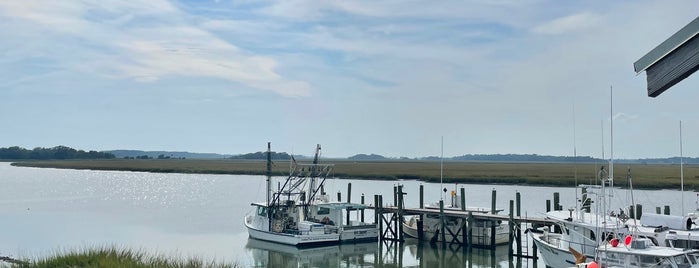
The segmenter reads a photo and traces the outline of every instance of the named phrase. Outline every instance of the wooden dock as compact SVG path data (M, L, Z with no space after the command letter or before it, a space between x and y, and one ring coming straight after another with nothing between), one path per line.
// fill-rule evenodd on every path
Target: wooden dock
M419 197L420 208L405 208L404 199L406 194L403 190L403 185L394 185L393 205L384 202L382 195L374 195L374 202L368 205L367 209L374 210L374 221L379 227L379 239L383 241L391 241L404 242L403 224L404 216L419 215L420 219L417 225L418 236L422 238L423 230L423 216L430 216L441 219L441 227L438 232L441 243L457 244L467 249L480 246L473 244L473 236L474 222L485 221L492 221L490 232L490 240L486 247L494 250L496 246L495 236L496 232L495 222L508 222L509 230L509 256L514 257L538 259L536 245L532 243L532 248L530 252L527 233L528 229L537 227L555 225L554 221L540 217L522 217L520 205L521 195L517 192L514 200L509 201L509 213L505 215L496 214L502 210L496 210L496 192L493 188L491 206L490 210L466 210L465 189L461 188L461 205L459 209L444 209L444 201L440 201L439 208L425 208L423 197L424 186L420 184ZM449 218L461 219L455 232L450 228L445 228L446 223ZM555 208L561 208L558 199L558 193L554 193L554 204ZM550 201L547 200L547 211L550 211ZM454 191L451 196L457 197Z
M471 217L478 220L494 220L509 221L510 219L509 215L488 214L488 213L469 211L467 210L463 211L447 209L443 211L443 216L462 218ZM513 220L517 222L523 223L543 225L551 225L555 222L545 218L533 217L535 218L527 217L521 217L513 216ZM431 208L403 208L403 216L414 215L434 214L437 215L441 212L437 209ZM382 205L381 210L386 213L397 213L400 207L390 206L383 207ZM369 205L367 209L377 209L377 206ZM470 217L469 214L473 214Z

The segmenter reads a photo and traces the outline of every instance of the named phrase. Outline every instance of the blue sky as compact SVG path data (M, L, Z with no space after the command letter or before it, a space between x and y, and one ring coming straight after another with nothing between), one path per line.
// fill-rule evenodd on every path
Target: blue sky
M364 153L414 157L440 154L440 137L444 136L445 156L486 153L532 153L550 155L572 155L575 146L579 155L601 156L604 125L605 156L609 158L609 87L614 86L614 156L621 158L665 157L679 155L678 121L682 120L685 156L699 156L698 77L690 77L657 98L646 97L645 74L635 75L632 63L697 16L695 1L309 1L305 0L181 1L154 0L132 1L24 1L0 1L0 125L0 146L45 147L64 145L87 150L135 149L227 153L242 153L264 150L267 140L278 150L311 155L316 143L323 145L325 155L338 157Z

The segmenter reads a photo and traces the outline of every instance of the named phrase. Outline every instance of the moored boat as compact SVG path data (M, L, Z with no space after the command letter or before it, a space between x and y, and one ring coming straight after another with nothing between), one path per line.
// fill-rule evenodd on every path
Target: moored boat
M349 212L366 208L366 205L350 203L331 203L324 191L324 183L328 176L332 174L333 164L318 164L321 145L317 145L315 157L312 164L297 164L284 182L278 184L277 190L271 191L271 147L268 142L267 161L267 173L266 202L252 203L254 211L245 217L244 222L250 237L261 240L296 246L306 246L322 244L333 244L344 242L374 241L378 239L378 230L375 224L370 224L349 220ZM347 214L347 218L342 217Z

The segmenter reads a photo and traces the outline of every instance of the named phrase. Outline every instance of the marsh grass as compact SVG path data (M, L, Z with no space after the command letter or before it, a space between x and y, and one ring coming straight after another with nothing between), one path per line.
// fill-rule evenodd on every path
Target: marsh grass
M444 165L444 181L452 183L512 184L547 186L574 186L576 180L574 174L577 169L577 183L595 184L597 172L600 166L596 164L548 163L494 163L446 161ZM265 174L265 161L220 159L216 160L172 159L163 160L157 159L142 160L138 159L112 159L110 160L66 160L21 162L12 164L19 166L80 169L183 173L219 174L236 174L259 175ZM433 161L357 161L328 159L323 162L335 164L334 176L339 178L383 180L418 180L438 183L440 171L439 162ZM634 188L645 189L680 189L679 166L666 164L616 164L615 169L615 185L622 187L627 186L626 171L627 167L631 168ZM685 190L699 190L699 165L684 165ZM289 171L289 161L275 161L272 172L278 176L286 176Z
M50 268L73 267L103 267L107 268L116 267L129 267L138 268L142 267L167 268L227 268L240 267L236 264L230 264L218 263L214 261L207 262L195 257L189 258L168 257L161 255L152 255L145 252L113 247L102 247L98 248L60 252L51 256L34 260L14 261L4 265L0 261L0 267L23 268Z

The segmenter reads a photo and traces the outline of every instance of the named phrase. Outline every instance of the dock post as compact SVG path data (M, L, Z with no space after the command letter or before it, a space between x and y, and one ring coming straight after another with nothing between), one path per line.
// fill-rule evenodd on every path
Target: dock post
M397 187L398 186L394 185L393 190L394 203L393 204L394 207L397 207Z
M377 224L379 219L378 216L378 208L379 206L378 195L375 194L374 197L374 224Z
M461 200L461 210L464 211L466 210L465 192L465 190L463 186L460 188Z
M363 224L364 221L364 214L365 210L363 207L360 211L360 219ZM361 198L361 204L364 205L365 203L365 197L364 193L362 193Z
M424 185L422 184L420 184L419 191L419 208L424 208Z
M491 214L497 214L496 207L496 190L494 189L492 189L491 200Z
M403 209L404 209L403 190L403 185L399 183L398 188L398 217L396 218L396 222L395 222L397 230L396 235L398 239L398 241L402 242L404 241L403 236L403 224L402 224L404 212Z
M669 205L665 205L664 208L664 214L666 215L670 215L670 207Z
M513 256L514 228L513 216L514 212L514 201L510 199L509 204L509 219L508 230L509 234L508 239L509 237L508 244L508 256L511 258ZM491 233L491 236L494 236L494 233Z
M517 191L516 194L516 216L519 217L521 216L521 193Z
M470 251L471 247L472 249L473 241L473 219L473 215L472 211L469 211L468 213L467 224L467 245Z
M553 207L554 211L562 210L562 208L560 206L560 193L558 192L554 192L553 195Z
M383 204L382 195L378 195L378 202L376 206L377 215L378 217L379 227L380 239L383 240L385 239L384 235L383 220L383 214L382 210Z
M546 200L546 212L550 212L551 210L551 200Z
M341 202L341 193L339 190L337 193L337 201L340 202Z
M661 207L656 207L656 214L661 214L662 212L661 211Z
M347 194L347 203L351 203L351 194L352 184L350 183L348 183ZM350 225L350 211L349 209L345 209L346 211L346 225Z
M445 226L444 207L444 201L442 200L441 199L439 203L440 209L440 216L439 214L440 222L440 237L443 245L446 241L445 234Z
M641 220L640 219L642 215L642 204L636 204L636 208L635 211L636 219L637 219Z

